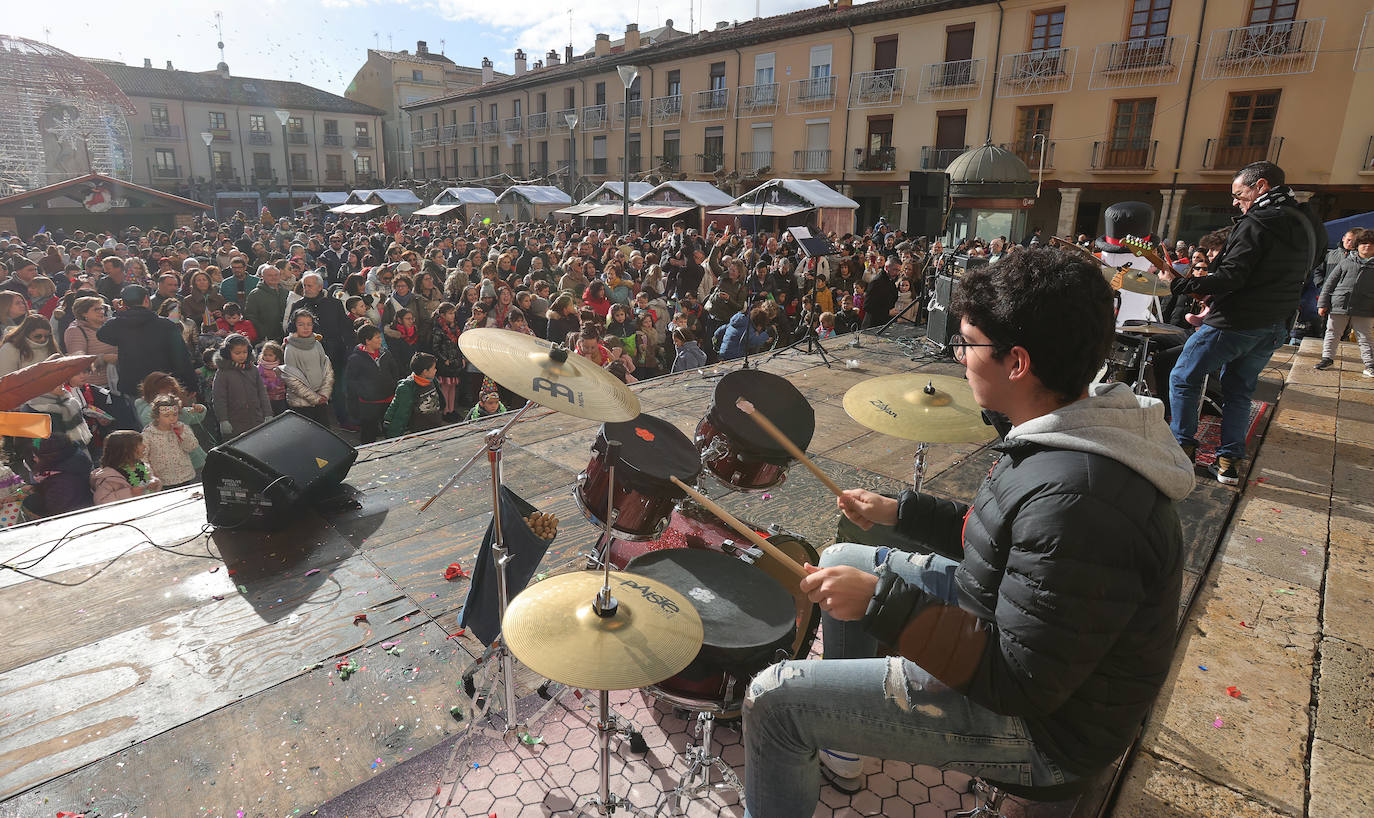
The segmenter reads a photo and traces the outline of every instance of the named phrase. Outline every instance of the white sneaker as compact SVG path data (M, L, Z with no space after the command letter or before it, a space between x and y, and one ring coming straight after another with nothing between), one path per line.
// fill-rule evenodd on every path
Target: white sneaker
M1362 375L1365 378L1370 379L1374 379L1374 369L1367 368L1363 370Z
M823 749L819 753L822 773L834 788L846 794L852 795L863 790L865 785L865 779L862 771L864 760L862 756Z

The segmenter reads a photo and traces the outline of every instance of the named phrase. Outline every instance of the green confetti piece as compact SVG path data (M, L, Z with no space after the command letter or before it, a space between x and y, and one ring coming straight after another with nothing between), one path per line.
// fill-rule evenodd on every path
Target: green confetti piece
M1276 589L1275 593L1279 594L1296 595L1296 591L1289 589Z
M527 745L537 745L543 743L542 737L534 736L526 732L521 732L517 734L521 742Z
M248 591L245 585L241 584L237 586L238 591L243 595L247 595Z

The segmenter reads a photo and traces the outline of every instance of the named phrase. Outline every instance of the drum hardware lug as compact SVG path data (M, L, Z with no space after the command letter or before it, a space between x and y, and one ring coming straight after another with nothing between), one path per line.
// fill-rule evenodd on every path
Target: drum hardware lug
M722 552L730 556L735 557L749 564L753 564L764 555L762 550L756 547L742 547L729 538L720 543Z

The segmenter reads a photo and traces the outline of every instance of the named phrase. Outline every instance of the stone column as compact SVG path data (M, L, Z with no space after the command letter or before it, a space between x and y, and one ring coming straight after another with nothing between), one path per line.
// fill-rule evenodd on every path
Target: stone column
M1182 205L1187 190L1180 188L1172 190L1166 188L1160 190L1162 204L1158 217L1156 233L1160 240L1175 239L1179 234ZM1166 230L1171 235L1165 235Z
M1079 200L1083 188L1071 187L1059 187L1060 197L1060 210L1055 234L1072 240L1077 238L1074 231Z

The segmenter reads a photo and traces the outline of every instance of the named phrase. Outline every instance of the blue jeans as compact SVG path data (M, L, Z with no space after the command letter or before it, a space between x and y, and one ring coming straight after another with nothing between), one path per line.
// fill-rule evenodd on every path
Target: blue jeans
M1250 415L1251 398L1261 372L1287 337L1287 328L1280 322L1267 327L1249 330L1223 330L1204 325L1189 338L1170 375L1171 428L1176 439L1182 445L1195 444L1203 382L1209 373L1221 368L1222 413L1219 455L1235 461L1246 456L1246 433Z
M878 643L856 622L843 622L824 616L825 661L786 661L766 668L752 679L743 706L743 727L746 750L746 818L794 818L812 815L819 797L820 773L817 753L821 748L942 767L1007 782L1038 786L1058 785L1072 778L1035 747L1022 718L996 714L936 680L917 665L900 657L874 658ZM833 545L822 554L820 566L849 565L871 572L890 551L889 567L907 581L946 601L956 601L955 562L937 555L923 555L847 543Z

